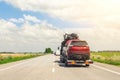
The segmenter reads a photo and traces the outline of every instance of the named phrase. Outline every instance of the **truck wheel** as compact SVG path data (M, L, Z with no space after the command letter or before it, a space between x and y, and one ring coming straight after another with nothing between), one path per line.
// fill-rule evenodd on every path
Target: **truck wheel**
M65 65L67 68L68 64L67 60L65 60L65 61Z
M88 67L91 65L87 64L84 66Z
M62 63L64 63L64 61L62 60L59 61Z
M60 62L63 63L63 59L61 55L60 56Z

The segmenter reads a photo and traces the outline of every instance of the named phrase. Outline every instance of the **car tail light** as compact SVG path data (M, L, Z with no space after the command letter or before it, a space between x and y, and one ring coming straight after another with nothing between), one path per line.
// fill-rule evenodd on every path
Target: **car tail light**
M88 46L70 46L69 49L69 51L89 51L90 50Z

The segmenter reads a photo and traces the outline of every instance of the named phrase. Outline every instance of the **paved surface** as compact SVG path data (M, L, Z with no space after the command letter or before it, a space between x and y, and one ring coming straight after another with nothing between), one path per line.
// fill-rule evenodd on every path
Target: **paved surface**
M65 67L64 64L60 63L59 62L59 56L49 55L45 55L47 56L43 56L31 59L15 62L2 65L0 65L0 80L120 80L120 67L113 66L105 64L97 63L92 64L89 68L85 67L75 66Z

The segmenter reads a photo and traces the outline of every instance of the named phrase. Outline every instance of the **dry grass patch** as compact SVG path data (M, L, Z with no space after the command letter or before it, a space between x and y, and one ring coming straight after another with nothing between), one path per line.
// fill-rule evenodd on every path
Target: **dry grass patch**
M38 54L37 52L37 54L35 53L29 54L30 53L25 54L19 53L15 54L11 54L7 53L9 54L5 53L7 54L0 54L0 64L2 64L10 62L17 61L21 60L35 57L45 55L41 53Z

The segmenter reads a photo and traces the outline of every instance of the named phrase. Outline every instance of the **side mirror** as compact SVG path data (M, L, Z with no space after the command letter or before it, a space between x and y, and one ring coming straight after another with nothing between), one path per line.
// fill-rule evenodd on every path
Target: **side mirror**
M58 46L58 51L60 49Z

